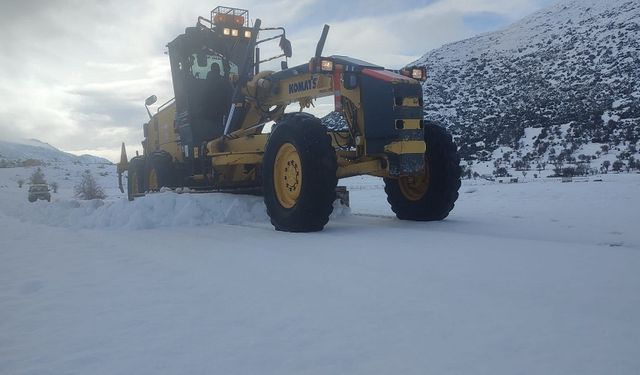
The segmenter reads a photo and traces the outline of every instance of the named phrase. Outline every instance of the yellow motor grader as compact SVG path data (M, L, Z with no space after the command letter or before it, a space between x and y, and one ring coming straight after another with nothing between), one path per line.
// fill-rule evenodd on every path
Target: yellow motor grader
M120 188L123 192L122 174L127 171L127 191L130 200L164 187L192 191L217 191L262 194L271 221L277 230L296 232L322 231L333 209L338 179L358 175L383 177L388 201L399 220L443 220L453 208L460 185L459 155L451 137L443 128L423 119L423 98L421 82L426 79L425 67L411 67L396 71L346 56L321 56L329 27L325 25L313 57L305 64L289 67L287 62L293 53L283 27L262 27L260 18L250 24L247 10L217 6L208 18L199 17L197 23L167 44L175 98L158 107L157 113L151 114L148 107L158 100L153 95L144 102L151 120L143 126L143 153L128 160L124 144L118 170ZM317 118L301 110L309 107L315 98L334 96L335 111L342 114L347 126L340 129L329 129ZM266 42L278 43L282 54L261 60L260 51ZM282 60L279 71L260 70L264 63L276 59ZM287 106L294 103L300 104L300 112L284 113Z

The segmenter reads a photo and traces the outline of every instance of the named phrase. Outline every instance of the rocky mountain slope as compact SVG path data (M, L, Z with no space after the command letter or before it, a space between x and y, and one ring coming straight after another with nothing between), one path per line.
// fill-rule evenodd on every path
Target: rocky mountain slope
M29 139L16 142L0 141L0 162L4 165L9 166L29 160L39 162L63 162L89 164L112 164L109 160L99 157L91 155L74 155L60 150L46 143L33 139Z
M455 134L464 159L513 168L515 161L524 162L524 167L544 163L554 164L588 162L601 169L602 156L609 154L610 163L619 160L626 166L633 166L638 156L640 133L640 3L636 0L565 0L532 15L501 31L486 34L444 46L426 54L414 64L427 66L429 77L424 86L426 118L441 122Z

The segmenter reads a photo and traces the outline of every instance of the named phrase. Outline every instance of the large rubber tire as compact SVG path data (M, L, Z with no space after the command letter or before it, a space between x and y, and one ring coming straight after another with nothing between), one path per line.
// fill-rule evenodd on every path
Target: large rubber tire
M157 191L164 187L172 188L177 186L176 174L171 155L166 152L161 151L159 152L155 152L148 157L146 168L145 180L147 189L151 191Z
M458 191L461 185L460 177L461 173L459 154L450 134L442 127L432 123L425 122L425 140L427 148L425 155L425 174L420 183L407 178L395 179L385 178L385 191L392 210L399 219L419 221L437 221L445 219L453 208L459 195Z
M127 184L127 190L128 200L133 201L136 195L143 194L146 190L144 178L145 172L145 158L141 156L138 156L131 159L129 163L128 169Z
M333 210L333 203L336 197L335 190L338 180L336 175L337 165L336 154L326 129L316 117L306 113L286 114L273 131L266 146L263 162L263 185L264 201L272 223L277 230L292 232L311 232L323 230Z

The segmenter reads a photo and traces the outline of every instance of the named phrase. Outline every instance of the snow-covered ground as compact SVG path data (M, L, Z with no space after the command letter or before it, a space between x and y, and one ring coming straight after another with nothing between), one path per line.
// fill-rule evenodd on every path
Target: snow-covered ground
M26 188L19 189L15 181L32 173L29 169L0 169L0 374L539 374L640 374L640 175L610 174L571 184L545 178L521 185L465 181L456 209L446 221L435 223L402 222L392 217L379 179L355 178L343 181L351 190L351 211L338 212L323 232L303 235L273 231L259 198L216 194L180 195L168 192L128 202L115 188L115 168L79 165L45 169L49 181L57 179L62 189L50 202L27 203ZM110 196L103 202L77 202L72 199L73 180L86 168L92 169Z

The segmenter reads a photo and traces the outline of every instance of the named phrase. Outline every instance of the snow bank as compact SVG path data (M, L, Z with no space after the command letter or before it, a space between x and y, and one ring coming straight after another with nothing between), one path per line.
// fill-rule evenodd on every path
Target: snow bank
M10 207L7 214L19 218L24 221L31 221L48 225L72 228L147 229L162 227L195 226L206 225L218 223L235 224L258 222L270 222L261 197L244 196L225 194L179 194L172 192L163 192L139 198L131 202L124 199L109 201L94 200L90 201L67 200L49 203L42 201L31 204L21 202Z
M63 200L51 202L40 201L33 203L18 201L6 207L2 207L7 215L18 218L23 221L34 222L47 225L79 229L126 229L133 230L166 227L183 227L219 224L241 225L255 223L269 224L270 220L266 212L262 197L218 193L196 194L179 194L171 191L167 191L138 198L131 202L124 199L102 201L102 200L83 201L75 200ZM341 206L336 200L332 217L348 215L350 212L349 208Z

